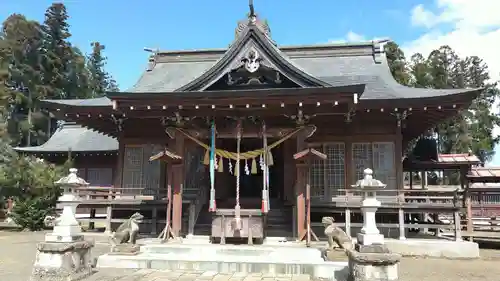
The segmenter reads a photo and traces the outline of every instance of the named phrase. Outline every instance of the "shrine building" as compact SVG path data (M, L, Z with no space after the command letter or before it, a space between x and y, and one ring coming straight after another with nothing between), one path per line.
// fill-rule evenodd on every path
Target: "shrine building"
M322 206L345 194L357 180L362 178L364 168L372 168L375 177L394 190L403 188L403 154L409 143L440 123L467 108L480 93L480 89L443 89L411 88L398 84L391 74L383 47L387 40L358 43L283 46L274 41L268 24L254 13L252 8L248 16L239 22L234 32L235 37L227 49L203 49L154 52L149 59L147 68L132 88L122 92L108 92L105 97L81 100L45 100L42 105L59 119L74 122L88 129L117 140L117 157L112 157L112 186L125 195L147 195L163 209L169 197L166 192L170 183L172 191L172 230L178 236L199 223L187 227L182 220L194 211L199 222L205 213L238 218L269 216L260 226L268 236L278 225L300 237L305 231L306 184L310 183L310 207ZM294 159L294 154L309 147L324 154L326 159L313 159L309 170L303 163ZM165 151L179 156L176 161L150 161L151 156ZM109 150L107 141L88 141L87 151ZM186 202L195 202L188 213ZM212 235L215 226L212 220Z

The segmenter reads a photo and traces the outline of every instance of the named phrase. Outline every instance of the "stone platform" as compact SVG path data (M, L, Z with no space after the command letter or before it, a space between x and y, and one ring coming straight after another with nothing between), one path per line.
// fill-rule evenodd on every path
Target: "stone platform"
M209 271L225 274L237 272L244 273L258 273L270 275L283 274L306 274L314 278L323 278L334 281L346 280L348 273L347 257L337 262L325 262L321 257L321 250L314 248L308 248L294 244L280 246L250 245L223 245L180 243L169 243L161 244L151 238L147 241L142 241L141 252L136 255L126 255L106 254L99 257L97 263L97 269L108 268L153 269L172 270L186 270Z
M103 269L84 281L128 281L132 280L139 281L197 281L201 280L206 281L287 281L310 281L314 280L309 275L303 274L274 274L254 273L248 274L236 272L234 273L219 273L211 271L172 271L168 270L136 269Z
M479 247L477 243L466 241L455 241L440 239L417 239L414 238L403 240L391 239L385 239L385 243L390 251L404 256L427 257L458 259L474 259L480 257Z

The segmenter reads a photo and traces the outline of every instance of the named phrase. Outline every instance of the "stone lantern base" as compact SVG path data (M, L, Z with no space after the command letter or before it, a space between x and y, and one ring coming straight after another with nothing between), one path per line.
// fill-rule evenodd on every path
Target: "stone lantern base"
M380 244L384 244L384 237L383 235L379 233L378 234L372 233L374 234L362 233L358 233L357 236L357 240L360 245L365 245Z
M30 281L72 281L81 280L92 274L91 249L94 245L93 241L89 241L81 240L82 241L70 242L43 242L38 244L36 257Z
M360 246L355 249L347 251L349 267L349 281L395 281L399 280L398 273L398 265L402 256L396 253L392 253L383 245L371 245L367 246Z

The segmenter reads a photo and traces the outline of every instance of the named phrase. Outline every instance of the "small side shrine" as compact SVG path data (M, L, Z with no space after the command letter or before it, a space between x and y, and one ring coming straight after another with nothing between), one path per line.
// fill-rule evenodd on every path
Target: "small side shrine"
M166 168L167 176L166 174L167 182L167 193L166 224L164 230L160 233L159 237L164 241L168 241L169 238L176 239L177 237L172 228L171 222L172 208L172 187L173 171L175 166L182 165L183 158L165 148L164 150L150 157L148 161L164 161L166 164Z
M294 160L296 160L298 169L305 168L307 169L307 174L309 175L311 170L312 161L316 159L323 161L327 159L327 155L316 150L312 148L309 148L302 151L298 152L293 155ZM311 190L310 177L311 176L307 176L306 191L306 211L305 213L306 219L306 223L305 232L299 234L299 241L303 241L305 238L307 247L309 247L311 240L312 235L316 241L319 241L317 235L312 231L311 226ZM304 214L298 214L299 216Z

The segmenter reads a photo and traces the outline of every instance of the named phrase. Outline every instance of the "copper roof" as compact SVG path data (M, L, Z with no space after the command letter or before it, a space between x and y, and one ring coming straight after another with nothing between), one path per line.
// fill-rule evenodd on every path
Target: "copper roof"
M468 176L470 178L500 178L500 167L476 167L471 170L471 171Z
M473 163L479 163L481 162L478 157L472 154L464 153L462 154L439 154L438 157L438 162L441 163L468 163L466 162Z

